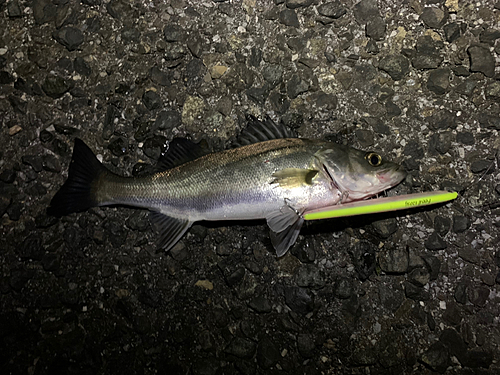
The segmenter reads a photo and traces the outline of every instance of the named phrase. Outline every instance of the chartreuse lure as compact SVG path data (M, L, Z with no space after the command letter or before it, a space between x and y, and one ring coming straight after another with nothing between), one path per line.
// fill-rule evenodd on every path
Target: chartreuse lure
M453 200L457 198L457 192L437 191L418 193L391 197L387 197L353 202L326 207L309 211L304 213L304 220L316 220L343 217L387 212L415 208L441 203Z

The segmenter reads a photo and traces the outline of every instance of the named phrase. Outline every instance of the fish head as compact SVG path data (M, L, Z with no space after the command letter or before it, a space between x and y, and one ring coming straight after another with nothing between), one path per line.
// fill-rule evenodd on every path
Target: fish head
M317 155L318 159L322 165L324 171L331 180L332 185L338 189L344 198L342 201L344 203L368 198L400 183L406 176L406 172L401 165L386 160L380 154L370 151L368 152L337 144L331 144L331 146L319 151Z

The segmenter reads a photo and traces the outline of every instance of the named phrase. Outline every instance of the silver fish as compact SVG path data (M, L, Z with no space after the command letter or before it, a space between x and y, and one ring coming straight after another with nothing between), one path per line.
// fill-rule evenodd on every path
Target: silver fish
M274 123L268 117L264 123L249 115L249 126L240 137L241 147L220 152L204 155L198 145L185 139L174 139L158 164L158 172L145 177L129 178L114 174L101 164L90 149L82 140L76 139L67 180L51 201L48 213L57 216L85 210L94 206L123 205L150 209L150 219L161 229L160 247L170 250L195 221L266 219L271 231L271 239L278 256L283 256L294 243L304 222L303 213L308 210L365 199L396 185L405 178L406 172L397 164L383 160L380 155L325 141L291 138L287 129Z

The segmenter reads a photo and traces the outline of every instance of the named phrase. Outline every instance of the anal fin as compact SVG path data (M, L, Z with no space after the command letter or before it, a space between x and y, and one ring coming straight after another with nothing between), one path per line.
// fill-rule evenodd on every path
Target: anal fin
M172 217L157 211L151 211L149 215L150 220L155 229L161 234L158 241L158 248L168 251L174 246L191 226L193 222L186 219L181 219Z

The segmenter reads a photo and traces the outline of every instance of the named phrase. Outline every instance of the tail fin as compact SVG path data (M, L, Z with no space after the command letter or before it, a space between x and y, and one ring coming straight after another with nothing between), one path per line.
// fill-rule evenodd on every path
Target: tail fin
M75 142L67 180L53 198L47 211L49 215L60 217L72 213L86 210L98 204L95 197L93 186L101 174L106 172L107 170L99 161L89 147L80 138L75 138Z

